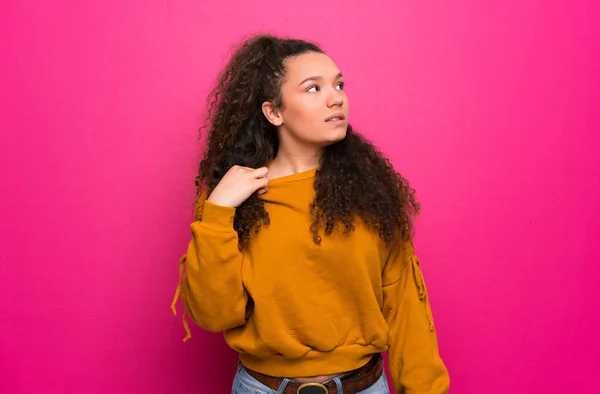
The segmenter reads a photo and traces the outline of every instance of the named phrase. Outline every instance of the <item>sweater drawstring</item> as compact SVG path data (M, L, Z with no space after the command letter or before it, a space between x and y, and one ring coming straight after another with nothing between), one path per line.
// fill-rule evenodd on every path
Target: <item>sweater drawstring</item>
M412 261L413 267L413 274L415 282L417 289L419 300L424 303L425 312L427 317L430 331L434 331L434 325L432 313L430 305L428 298L428 295L424 279L417 256L413 255Z
M182 286L185 273L186 254L179 260L179 282L176 289L172 304L171 305L171 309L175 317L177 315L176 306L175 306L178 299L180 295L183 301L183 295L181 295L181 286ZM183 342L185 342L191 338L191 333L186 317L186 315L185 304L182 316L182 322L187 335L183 338Z
M177 287L175 293L171 307L174 316L178 315L177 314L175 305L179 297L181 296L184 306L182 317L182 322L187 335L183 338L183 342L185 342L191 338L191 332L186 318L187 312L185 308L185 303L184 296L181 292L181 288L183 284L183 280L185 275L186 257L188 255L183 255L179 262L179 282ZM201 221L204 207L204 203L207 197L207 191L204 191L199 197L194 204L195 205L194 214L194 221Z

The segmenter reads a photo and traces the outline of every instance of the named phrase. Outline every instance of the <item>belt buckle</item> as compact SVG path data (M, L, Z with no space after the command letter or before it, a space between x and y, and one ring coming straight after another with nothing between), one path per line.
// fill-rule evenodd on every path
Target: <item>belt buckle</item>
M298 387L297 394L328 394L328 389L326 388L328 387L323 384L319 383L306 383L302 384Z

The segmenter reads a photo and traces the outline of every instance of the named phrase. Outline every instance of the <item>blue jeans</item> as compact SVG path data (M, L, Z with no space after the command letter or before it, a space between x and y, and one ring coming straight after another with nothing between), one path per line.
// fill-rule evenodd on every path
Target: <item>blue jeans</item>
M234 380L232 390L232 394L281 394L290 380L285 378L278 390L274 390L254 379L245 369L241 362L238 362L238 368ZM370 387L356 394L390 394L388 385L385 373L382 373L381 377ZM344 394L341 390L341 383L339 378L334 378L333 381L335 381L338 388L338 394Z

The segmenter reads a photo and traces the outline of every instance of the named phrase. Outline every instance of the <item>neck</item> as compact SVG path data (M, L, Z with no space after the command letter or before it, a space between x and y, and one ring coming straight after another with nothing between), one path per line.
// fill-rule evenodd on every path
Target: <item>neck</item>
M296 156L285 153L280 151L272 161L269 166L272 171L276 171L282 175L286 175L298 173L314 169L320 166L320 155Z
M285 131L281 126L278 131L278 136L279 144L278 151L275 157L269 165L270 171L269 177L276 176L284 176L307 171L320 167L321 158L324 152L324 147L304 142L294 137L293 133Z
M284 176L311 170L320 166L320 161L322 154L322 149L316 149L299 151L298 149L291 151L280 146L275 158L271 162L269 166L270 170L270 175L277 176Z

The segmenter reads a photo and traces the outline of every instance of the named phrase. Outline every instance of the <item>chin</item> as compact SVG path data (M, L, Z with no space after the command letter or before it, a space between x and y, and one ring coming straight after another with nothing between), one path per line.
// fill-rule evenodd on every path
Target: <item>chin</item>
M340 128L336 137L337 137L335 142L341 141L342 140L346 137L348 126L348 125L345 126Z
M324 147L325 146L333 144L343 140L346 136L347 132L347 127L343 127L345 128L341 128L335 132L334 133L330 133L327 137L323 142Z

